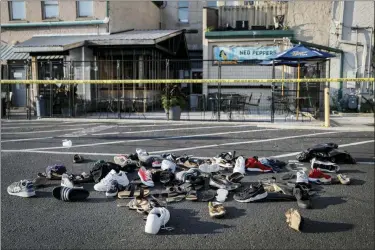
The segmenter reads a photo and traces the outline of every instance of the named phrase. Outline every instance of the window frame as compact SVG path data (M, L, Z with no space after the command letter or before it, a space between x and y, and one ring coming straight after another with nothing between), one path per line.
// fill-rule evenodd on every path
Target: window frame
M41 1L42 13L42 19L45 20L49 20L58 19L59 17L59 1L57 0L43 0L45 1ZM47 19L46 15L46 11L45 7L48 6L53 6L51 5L55 5L57 6L57 13L55 17L48 17ZM55 3L53 4L49 3L48 5L48 2L52 2L53 1L58 3L56 4Z
M26 2L24 0L22 1L8 1L8 6L9 16L9 20L12 21L22 21L26 20ZM23 18L19 19L15 19L13 14L13 2L23 2L24 5L24 9Z
M76 17L79 18L86 18L93 17L94 15L94 1L92 0L87 0L79 1L77 0L76 3ZM79 8L80 2L91 2L91 7L92 5L91 11L91 15L86 16L80 15L80 6Z
M177 10L178 8L178 19L179 23L188 24L189 22L189 1L178 1ZM186 21L182 21L185 19L181 19L180 16L180 10L186 10L187 12L187 19ZM180 4L181 4L184 3L188 5L186 6L180 6Z

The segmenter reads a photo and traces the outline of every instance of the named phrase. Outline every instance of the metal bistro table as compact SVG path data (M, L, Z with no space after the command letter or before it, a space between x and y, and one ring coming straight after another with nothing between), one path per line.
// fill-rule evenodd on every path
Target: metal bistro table
M223 106L224 108L224 112L228 111L229 108L229 112L228 119L231 120L232 118L232 106L233 96L224 96L224 98L220 98L220 101L216 95L215 97L211 97L207 99L211 101L213 108L213 113L210 120L213 120L217 115L219 111L220 113ZM219 102L220 104L220 111L219 108Z
M126 108L128 108L128 119L131 115L131 113L135 113L142 116L146 119L145 112L145 110L144 109L141 113L139 110L137 106L137 104L146 104L149 98L141 98L135 97L137 98L120 98L123 104L124 105L122 105L125 112L126 112Z

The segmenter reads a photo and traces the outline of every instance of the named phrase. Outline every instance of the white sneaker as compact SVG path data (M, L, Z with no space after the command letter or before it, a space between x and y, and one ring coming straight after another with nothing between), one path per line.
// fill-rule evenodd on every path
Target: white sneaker
M125 172L121 171L120 170L118 174L115 170L112 169L107 175L107 176L103 178L100 182L94 185L94 189L97 191L102 192L106 192L110 186L112 181L115 180L116 180L119 185L126 186L129 184L129 181L127 177Z
M309 180L307 175L303 170L302 172L301 170L297 172L296 184L297 183L304 183L308 184L309 182Z
M244 175L245 173L245 159L241 156L239 156L236 161L235 166L233 170L233 174L234 173L238 172Z
M162 226L164 229L165 227L170 218L170 214L168 210L164 207L154 207L149 213L147 217L147 219L145 227L145 232L149 234L157 234Z
M211 164L205 163L199 166L199 170L201 170L203 172L208 173L212 173L220 171L220 167L219 165L214 163L215 164Z
M61 186L62 186L70 188L74 188L74 182L73 184L72 180L70 180L68 175L64 173L63 175L62 173L61 182Z

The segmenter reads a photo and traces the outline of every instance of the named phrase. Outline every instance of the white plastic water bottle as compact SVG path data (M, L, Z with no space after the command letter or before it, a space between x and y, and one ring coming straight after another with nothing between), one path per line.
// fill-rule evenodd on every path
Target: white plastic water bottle
M70 140L65 139L62 141L62 145L65 147L71 147L72 145L72 141Z

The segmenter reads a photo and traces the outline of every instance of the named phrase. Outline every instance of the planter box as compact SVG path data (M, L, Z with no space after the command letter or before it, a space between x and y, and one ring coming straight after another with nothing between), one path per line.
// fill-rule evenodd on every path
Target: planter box
M175 107L171 107L169 111L169 120L180 120L181 114L181 110L180 106L173 106ZM167 110L165 110L167 116ZM167 118L168 120L168 115Z

